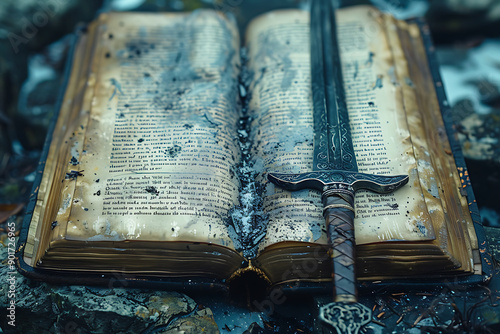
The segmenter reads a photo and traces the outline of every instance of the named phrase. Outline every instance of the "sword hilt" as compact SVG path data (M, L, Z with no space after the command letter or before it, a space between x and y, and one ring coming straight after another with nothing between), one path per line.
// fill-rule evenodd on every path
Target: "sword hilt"
M323 213L327 227L328 241L331 247L332 269L332 280L334 284L334 302L328 304L321 307L319 317L326 324L330 325L339 333L358 334L361 327L370 322L372 315L371 310L357 302L356 273L355 269L354 202L355 192L360 189L365 189L379 193L389 193L399 188L408 182L409 178L407 175L390 176L366 174L352 171L329 170L331 171L316 171L299 174L287 174L269 173L268 178L272 183L286 190L316 189L322 191Z
M328 241L331 246L332 274L334 301L321 307L319 316L320 320L334 328L338 334L357 334L362 327L371 321L372 313L370 309L357 302L357 295L355 261L355 250L354 219L355 215L354 206L354 191L351 186L346 188L338 187L323 190L322 201L324 206L323 213L327 227Z
M354 192L348 189L340 189L329 189L323 192L322 199L324 207L323 214L326 224L329 245L331 245L332 273L332 278L334 283L334 301L339 302L357 302L355 262L354 211Z

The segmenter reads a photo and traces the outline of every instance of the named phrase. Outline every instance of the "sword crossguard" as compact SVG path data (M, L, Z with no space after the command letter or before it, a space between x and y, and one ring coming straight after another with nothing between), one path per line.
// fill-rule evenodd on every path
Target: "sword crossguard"
M369 174L350 171L333 170L329 171L314 171L305 173L295 174L269 173L268 176L269 181L284 189L292 191L304 189L315 189L323 192L332 188L347 188L355 192L360 189L364 189L379 193L389 193L398 189L407 183L410 178L406 175L398 175L394 176L378 175Z

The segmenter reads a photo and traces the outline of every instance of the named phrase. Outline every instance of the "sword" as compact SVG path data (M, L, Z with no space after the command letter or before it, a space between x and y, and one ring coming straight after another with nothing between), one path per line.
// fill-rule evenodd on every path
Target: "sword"
M354 218L354 198L356 190L365 189L379 193L390 193L407 183L409 179L407 175L388 176L359 173L353 147L350 129L341 69L340 55L337 42L334 0L313 0L311 7L311 29L310 34L311 56L311 75L313 99L314 133L314 154L313 171L299 174L268 173L268 178L272 183L286 190L316 189L322 192L323 214L327 226L328 240L330 246L333 269L332 279L334 283L334 301L320 308L320 318L324 324L329 324L339 333L350 333L357 334L363 325L369 323L372 317L371 310L357 301L357 295L355 265Z

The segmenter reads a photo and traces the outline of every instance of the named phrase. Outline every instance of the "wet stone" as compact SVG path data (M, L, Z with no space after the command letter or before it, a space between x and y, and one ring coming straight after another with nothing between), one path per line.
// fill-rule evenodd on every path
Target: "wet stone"
M476 113L471 114L463 119L458 123L458 136L461 143L464 155L468 159L493 161L500 164L500 110L494 110L484 116Z
M441 1L428 1L430 5L425 18L429 22L435 43L449 43L452 39L464 41L468 37L489 36L498 34L498 30L493 27L497 27L500 21L500 3L495 0L485 0L481 1L473 0L464 0L460 1L450 0L445 0Z
M141 333L147 330L155 332L162 329L164 333L182 333L176 330L182 330L186 333L219 333L210 308L201 309L193 299L184 294L176 292L133 289L122 287L59 286L29 280L17 272L13 275L15 279L16 293L16 333L34 334L63 333ZM0 289L0 328L5 329L12 328L7 325L6 309L9 302L8 295L8 284L1 284ZM4 262L0 269L0 277L7 277L8 268ZM7 248L0 244L0 255L3 259L7 258Z
M0 5L0 20L1 24L0 43L0 97L1 103L0 107L13 124L10 136L23 141L21 144L27 149L39 149L44 140L47 126L54 107L54 102L59 93L65 60L65 55L69 45L64 42L59 42L47 48L49 44L74 31L76 22L88 21L95 16L95 11L102 5L102 0L93 1L73 0L1 0ZM33 52L40 52L44 53L38 55L39 60L43 58L43 62L33 65ZM17 102L20 94L20 103ZM68 41L68 37L62 40ZM30 116L24 117L26 113Z
M186 317L181 318L173 323L164 331L157 332L160 334L172 334L176 333L193 334L203 333L212 334L220 333L216 323L215 322L212 311L208 308L203 308L205 309L198 310Z
M454 104L451 110L451 116L453 121L456 125L460 126L460 122L462 121L469 116L475 114L473 102L469 99L461 99Z

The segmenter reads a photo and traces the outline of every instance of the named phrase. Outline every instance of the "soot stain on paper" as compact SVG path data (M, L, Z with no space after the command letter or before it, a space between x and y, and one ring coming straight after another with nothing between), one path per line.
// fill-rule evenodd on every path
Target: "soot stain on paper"
M290 58L290 54L303 47L303 46L288 40L284 41L278 38L274 34L268 33L264 33L259 36L257 43L260 45L259 52L255 57L254 61L258 64L268 64L270 63L275 64L274 69L278 69L282 73L277 74L282 76L280 87L282 91L287 91L291 86L297 74L297 70L292 69L293 63ZM261 80L264 74L268 69L266 65L260 68L259 78L255 82L255 86ZM289 52L285 52L277 53L275 49L284 49Z
M353 79L356 79L359 73L359 66L357 61L355 61L354 64L354 68Z
M383 88L383 84L382 81L383 79L383 75L377 75L377 76L376 80L372 88L373 90L377 88Z
M253 161L250 153L253 141L250 135L250 126L252 119L249 115L248 110L248 105L250 94L240 95L242 106L242 115L239 122L238 135L238 143L242 154L240 163L236 169L241 183L239 195L239 199L240 205L233 207L230 211L227 222L228 226L232 227L230 236L237 249L242 252L244 256L249 258L256 256L259 243L265 237L268 223L268 218L262 209L263 205L263 194L265 190L262 184L256 182L256 176L263 168L262 161ZM240 91L247 92L251 74L246 70L246 66L243 66L243 70L239 77L240 85L244 85L245 89ZM244 49L241 55L244 63L247 61L246 52Z
M399 205L396 203L392 204L390 203L386 203L386 205L392 209L394 209L394 210L398 209Z
M222 124L217 123L213 118L210 112L206 111L205 111L203 115L203 116L205 119L207 123L208 121L209 127L217 127L221 125Z
M285 91L289 89L297 73L297 71L291 69L293 64L291 60L288 56L285 56L282 61L282 67L283 77L281 82L281 86L280 86L283 91Z
M373 59L375 55L373 52L369 52L368 57L368 58L365 63L368 67L372 66L373 62Z
M395 67L393 66L391 66L388 71L388 75L392 84L396 86L397 84L398 86L398 82L395 71Z
M82 174L83 170L79 171L72 170L72 171L66 173L65 178L67 180L74 180L78 177L76 176L84 176L84 174Z
M436 198L440 198L439 191L439 189L436 181L435 178L432 177L430 180L431 184L431 188L427 190L431 193L432 196Z
M422 235L427 235L427 228L424 223L420 222L422 221L417 221L416 224L416 226Z
M220 109L228 109L240 94L245 97L250 96L246 85L241 86L235 74L236 70L239 66L233 45L233 32L222 18L215 16L220 23L221 32L218 38L219 49L208 65L200 67L196 57L203 53L203 42L200 37L206 27L200 25L197 19L206 15L214 15L206 11L195 11L173 27L169 26L163 32L167 34L176 34L161 45L175 51L165 52L158 66L159 70L147 69L151 77L144 76L144 83L153 88L145 93L152 102L149 106L157 113L160 123L170 124L175 121L184 133L192 128L215 135L214 145L222 132L227 130L221 128L225 121L220 118ZM229 168L229 172L236 185L236 173L247 176L240 184L240 205L236 207L226 216L221 218L231 225L232 240L245 254L255 253L258 242L265 236L265 222L257 203L262 200L255 186L254 175L249 161L247 148L242 159L232 158L236 161L246 161L237 166L233 164ZM149 47L139 39L132 42L120 53L122 65L139 61ZM182 151L183 143L175 141L165 145L163 149L166 156L176 158ZM241 134L234 141L240 141L240 146L246 139L244 131L237 131ZM249 122L245 119L239 127L244 130ZM199 145L201 140L203 136L197 136ZM239 108L234 107L234 112L238 113ZM234 115L236 120L238 115Z
M58 212L58 214L61 214L65 212L70 206L72 197L71 194L67 194L63 201L61 206Z
M121 85L118 81L117 79L111 78L110 81L112 86L114 86L114 89L112 94L108 101L110 101L114 98L117 93L118 92L123 95L123 93Z
M149 186L145 188L145 191L151 194L151 195L158 196L160 192L158 191L156 187L152 186Z
M180 145L174 144L173 146L169 147L166 148L165 153L167 155L171 158L175 158L179 155L182 150L182 148Z
M405 77L404 79L406 84L407 85L411 87L414 87L414 83L412 81L409 77Z
M231 96L238 94L233 91L238 89L237 82L233 76L227 74L234 69L235 63L234 59L235 51L232 46L233 36L225 20L206 11L195 11L180 23L164 28L166 34L176 33L168 42L168 47L177 52L165 52L160 61L161 70L154 74L151 70L144 73L144 77L150 84L154 81L157 87L149 92L152 100L152 108L163 111L161 122L167 123L174 120L185 119L193 123L200 123L202 127L206 127L207 122L211 128L221 125L215 118L215 111L218 105L227 104ZM205 21L207 17L216 19L222 32L221 36L220 50L208 65L201 69L193 58L194 51L199 49L200 36L205 28L199 24L200 19ZM155 48L152 44L137 38L128 43L121 54L123 63L136 61L137 51L141 51L141 55ZM204 96L216 96L217 98L208 99ZM133 56L130 60L127 55ZM211 101L216 101L215 106Z

